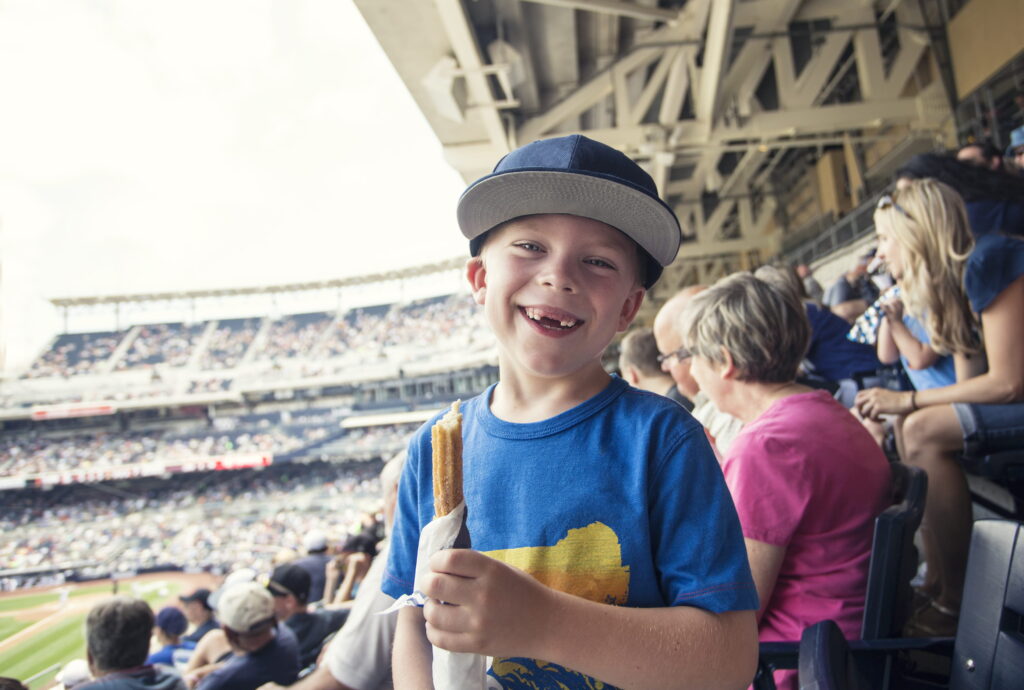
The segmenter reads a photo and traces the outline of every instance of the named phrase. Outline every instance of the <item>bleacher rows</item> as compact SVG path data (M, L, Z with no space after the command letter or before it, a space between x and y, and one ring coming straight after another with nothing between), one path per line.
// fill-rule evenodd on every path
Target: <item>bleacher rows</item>
M186 424L162 430L49 434L29 433L11 434L0 437L0 488L79 483L134 476L149 476L316 459L365 459L386 457L401 449L419 422L412 422L353 428L343 426L348 411L323 407L292 413L286 411L220 418L216 419L212 428L203 423Z
M113 332L73 333L59 335L16 381L7 382L0 391L0 408L24 408L29 406L109 400L134 401L198 395L223 396L256 387L293 385L297 381L325 379L337 382L381 379L419 372L443 371L457 361L461 365L493 361L494 340L482 322L480 310L468 295L439 296L404 304L388 304L341 311L212 320L189 324L182 322L140 325Z

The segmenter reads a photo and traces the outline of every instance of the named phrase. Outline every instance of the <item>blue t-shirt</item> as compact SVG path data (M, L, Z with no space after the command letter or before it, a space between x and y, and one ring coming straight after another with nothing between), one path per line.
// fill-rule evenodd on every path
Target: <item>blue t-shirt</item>
M990 233L1000 233L1012 235L1024 235L1024 203L1011 201L983 200L978 200L965 203L971 231L977 237Z
M616 376L601 393L568 411L542 422L523 424L508 423L492 415L488 405L494 386L463 405L464 493L468 509L468 526L473 548L515 566L553 588L604 603L640 607L695 606L714 612L757 609L758 604L738 519L719 466L701 427L682 407L664 397L634 389ZM400 486L399 503L382 590L394 598L412 591L419 532L434 516L430 430L435 416L414 435ZM571 670L530 659L497 659L489 671L507 688L534 687L591 688L597 682Z
M838 381L851 378L857 373L873 372L881 366L874 348L870 345L849 340L847 336L851 324L829 311L811 303L806 303L806 310L811 329L811 340L806 357L814 366L814 373L832 381Z
M175 645L166 645L158 651L152 653L146 660L146 664L155 664L174 665L174 652L179 649L188 650L194 650L196 646L195 642L185 640Z
M973 310L980 315L1002 291L1024 273L1024 240L997 234L988 234L977 237L974 249L968 259L965 270L964 283L967 295Z
M941 355L931 366L924 369L914 369L909 366L907 358L900 353L900 359L908 376L916 390L923 390L951 385L956 382L956 376L954 360L951 355ZM924 325L913 317L905 313L902 320L914 337L923 344L930 344L930 338Z
M196 685L197 690L255 690L267 682L273 682L283 685L289 685L296 680L300 669L298 644L294 634L286 625L278 623L276 627L276 635L270 642L258 651L231 657L219 668L206 676Z

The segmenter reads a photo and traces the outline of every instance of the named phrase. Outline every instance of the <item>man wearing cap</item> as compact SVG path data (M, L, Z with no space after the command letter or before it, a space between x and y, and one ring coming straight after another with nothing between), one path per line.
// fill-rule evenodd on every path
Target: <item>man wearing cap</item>
M830 307L832 312L852 323L873 302L879 297L879 290L870 280L868 274L868 267L874 257L873 251L858 258L856 263L852 269L841 275L825 294L824 302L826 306Z
M188 660L186 655L175 654L176 650L184 650L188 653L195 648L196 642L181 639L188 626L188 622L181 610L173 606L166 606L158 612L155 619L155 637L162 648L151 654L147 660L148 664L156 664L175 665L176 658L182 661Z
M189 623L195 626L192 632L184 637L185 641L197 643L209 632L219 627L214 615L212 607L209 602L210 590L205 588L198 588L191 595L178 597L183 605L184 614Z
M293 562L276 567L267 586L274 599L274 610L276 618L289 627L297 638L300 656L300 666L304 668L315 662L325 639L340 628L345 622L349 613L348 609L327 609L315 612L308 612L306 604L310 587L310 577L306 571Z
M309 573L311 581L308 603L315 604L323 598L326 580L326 568L332 558L327 552L327 537L321 530L311 530L302 541L308 555L294 562Z
M1013 163L1018 174L1024 175L1024 125L1012 130L1010 143L1005 152L1005 158Z
M91 609L86 619L87 660L93 680L77 686L75 690L186 690L186 686L181 676L165 667L146 664L154 618L152 611L146 601L122 596L115 596L100 602Z
M233 652L233 657L201 679L197 686L197 690L253 690L268 681L289 685L296 679L300 668L298 646L294 634L284 625L275 620L273 597L265 587L255 582L234 584L221 592L216 603L217 616Z

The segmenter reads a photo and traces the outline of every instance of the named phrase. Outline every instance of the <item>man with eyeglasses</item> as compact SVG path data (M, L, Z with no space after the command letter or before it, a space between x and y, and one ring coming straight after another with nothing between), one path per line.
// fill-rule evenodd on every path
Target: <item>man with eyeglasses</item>
M732 416L720 411L701 390L690 371L692 356L683 345L681 329L681 316L686 306L695 295L704 290L707 286L690 286L682 290L666 302L655 317L653 328L655 340L660 354L658 358L663 371L667 372L675 382L679 393L693 403L692 415L703 425L713 445L720 454L724 454L733 440L742 428L742 422Z

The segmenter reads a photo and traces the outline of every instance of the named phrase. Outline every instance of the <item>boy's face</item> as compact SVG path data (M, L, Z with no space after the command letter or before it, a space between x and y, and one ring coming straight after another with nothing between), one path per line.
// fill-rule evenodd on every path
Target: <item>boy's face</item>
M569 376L596 362L615 334L625 330L635 316L645 294L637 279L639 257L636 245L621 232L602 222L571 215L548 214L523 217L491 232L480 255L468 261L467 273L476 301L484 307L486 317L503 349L503 366L517 367L518 373L544 377Z

